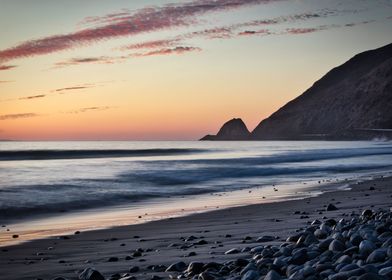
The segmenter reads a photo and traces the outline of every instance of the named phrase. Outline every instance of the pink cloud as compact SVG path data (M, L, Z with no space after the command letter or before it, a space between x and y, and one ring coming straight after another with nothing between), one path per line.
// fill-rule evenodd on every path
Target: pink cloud
M179 4L169 4L159 7L150 7L138 10L125 16L111 15L104 17L105 24L101 26L93 28L87 28L73 33L56 35L38 39L26 41L8 49L0 50L0 62L9 61L15 59L47 54L89 45L105 40L119 37L135 35L142 33L189 25L197 22L195 18L196 16L211 12L216 12L239 8L251 5L272 3L283 0L196 0Z
M261 29L263 30L256 30L258 31L250 30L246 30L238 33L237 35L240 36L247 36L258 35L262 34L265 35L269 35L271 34L269 30L265 29Z
M188 47L178 46L180 47L169 48L165 48L143 53L132 54L131 56L139 57L148 56L163 55L182 54L189 52L197 51L201 51L201 49L196 47Z
M0 71L10 70L11 69L16 67L18 66L12 65L0 65Z
M176 45L180 40L181 39L177 38L175 39L168 39L158 40L148 41L140 43L128 45L121 48L123 50L143 49L152 49L166 47L171 47Z

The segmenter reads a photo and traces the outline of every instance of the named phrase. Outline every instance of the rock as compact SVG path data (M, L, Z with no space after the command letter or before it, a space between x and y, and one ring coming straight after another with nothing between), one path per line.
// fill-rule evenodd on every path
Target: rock
M137 266L132 266L129 268L129 272L131 273L135 273L139 271L141 269Z
M249 138L250 134L250 133L245 124L241 119L237 118L234 118L224 124L217 134L218 135L207 135L200 139L201 140L245 140Z
M372 216L373 215L373 211L369 209L367 209L363 211L361 215L364 217L367 217L368 218Z
M181 272L185 270L186 268L186 264L184 262L180 261L181 262L177 262L170 265L166 270L166 272Z
M295 252L292 256L291 261L291 263L296 265L300 265L306 262L307 260L307 250L305 249L299 249L299 250Z
M201 240L200 240L194 243L194 245L205 245L209 243L205 240L203 239Z
M263 243L264 242L270 242L275 240L275 237L271 236L261 236L263 237L259 237L256 241L257 242Z
M188 265L187 272L193 275L201 273L203 270L204 263L198 262L192 262Z
M388 239L382 244L381 248L382 247L384 248L391 247L392 247L392 237Z
M233 248L225 252L226 255L231 254L237 254L241 251L240 250L236 248Z
M315 236L319 239L325 239L328 235L329 234L325 231L320 229L317 229L314 233Z
M117 262L119 260L118 257L111 257L106 261L111 262Z
M101 273L94 269L90 268L86 268L86 269L82 271L79 275L79 279L82 280L105 280L105 279Z
M126 277L122 277L117 280L136 280L136 277L134 276L124 276Z
M363 240L359 245L359 253L367 256L368 255L376 249L376 247L373 242L372 242L368 240Z
M380 269L379 273L381 276L388 277L390 279L392 279L392 266L391 266L389 267L388 267Z
M274 270L270 270L265 277L264 280L280 280L281 278L280 274L279 274L275 271Z
M330 251L337 252L343 251L347 248L345 246L341 241L337 240L333 240L329 245L329 247L328 247Z
M361 276L356 279L358 280L385 280L385 278L374 273L366 273Z
M198 279L201 280L213 280L217 278L211 273L209 272L201 272L203 273L199 274Z
M350 264L352 262L352 258L346 255L341 256L340 259L339 257L335 263L338 264Z
M240 274L241 276L245 274L247 272L251 270L257 270L257 269L256 265L252 262L248 263L241 271Z
M339 209L335 206L336 205L331 204L328 204L327 208L326 206L326 211L334 211Z
M255 280L259 278L260 276L259 272L256 270L250 270L246 272L241 278L241 280Z
M366 261L366 263L370 264L373 263L383 262L385 260L386 256L386 250L375 250L369 255Z

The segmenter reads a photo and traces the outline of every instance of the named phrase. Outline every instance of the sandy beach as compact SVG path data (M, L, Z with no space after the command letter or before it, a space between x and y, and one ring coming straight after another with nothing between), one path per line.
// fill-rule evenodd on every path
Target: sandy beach
M84 268L91 267L96 269L109 279L118 279L120 275L127 273L139 279L165 278L177 276L175 272L162 272L161 265L166 267L175 262L182 261L187 265L194 261L222 263L227 260L249 257L249 252L225 254L228 250L235 248L240 251L247 247L252 248L261 244L257 239L263 236L274 236L275 240L262 244L279 244L299 229L308 225L314 220L339 219L353 212L360 213L364 209L389 209L392 205L392 178L378 177L369 181L352 184L349 190L328 192L316 197L298 200L237 207L140 224L78 233L58 238L49 238L1 248L0 259L1 279L51 279L61 276L70 279L78 279L78 275ZM339 209L334 211L326 211L326 206L331 203Z

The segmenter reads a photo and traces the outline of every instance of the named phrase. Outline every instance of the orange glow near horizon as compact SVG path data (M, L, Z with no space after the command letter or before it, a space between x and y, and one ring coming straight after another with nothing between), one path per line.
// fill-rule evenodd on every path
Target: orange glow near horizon
M215 134L224 122L235 117L242 118L251 132L260 121L303 92L330 69L342 63L357 53L387 44L392 35L389 15L392 10L390 5L364 1L357 7L344 7L323 1L276 1L240 0L235 6L228 0L211 1L211 5L199 6L200 0L181 1L152 0L147 3L135 2L124 8L122 1L96 1L94 6L70 0L68 8L76 13L64 13L58 4L42 0L27 3L17 0L5 1L0 13L1 26L10 26L6 34L1 34L0 51L0 139L25 140L196 140L207 134ZM23 24L17 19L24 18ZM177 10L170 9L174 5ZM42 16L44 10L47 16Z

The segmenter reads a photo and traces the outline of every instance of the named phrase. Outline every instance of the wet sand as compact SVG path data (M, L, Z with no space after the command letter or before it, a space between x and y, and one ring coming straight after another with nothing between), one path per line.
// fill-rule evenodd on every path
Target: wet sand
M129 273L130 266L138 266L140 270L132 274L138 279L151 279L152 274L166 278L173 273L152 271L151 265L169 265L180 260L187 264L193 261L209 262L214 261L221 262L230 259L248 256L249 253L240 253L233 256L223 254L228 250L234 248L254 247L260 244L256 240L259 236L269 235L278 237L272 243L284 240L298 229L305 226L314 219L337 218L353 211L358 213L365 208L392 208L392 178L377 177L373 180L351 185L351 190L328 192L316 197L297 200L237 207L140 224L79 233L58 238L49 238L1 248L0 263L1 279L54 279L57 275L76 280L79 272L87 267L97 268L107 279L114 274ZM339 209L335 211L326 211L326 207L330 202ZM134 252L140 248L141 254Z

